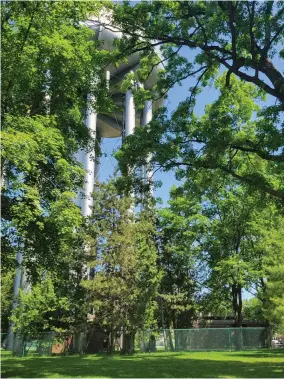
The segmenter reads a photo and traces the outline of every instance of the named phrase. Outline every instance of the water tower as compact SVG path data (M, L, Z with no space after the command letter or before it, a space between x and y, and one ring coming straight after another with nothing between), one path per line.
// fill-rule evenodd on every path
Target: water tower
M120 84L128 73L134 72L139 68L140 56L139 52L129 55L127 63L122 63L117 67L110 65L105 69L106 81L107 85L111 90L111 96L114 103L118 106L118 110L109 115L97 114L94 109L87 109L86 125L95 137L108 138L126 137L134 132L135 127L141 125L145 125L151 121L153 111L162 105L162 100L153 101L151 100L146 101L142 110L135 110L133 95L130 88L125 94L120 91ZM99 168L99 163L95 164L94 152L88 152L83 150L78 153L76 158L83 166L86 171L84 185L78 196L76 203L81 208L83 216L89 216L91 212L92 199L91 195L93 191L95 178L98 178ZM113 26L109 26L107 18L99 19L93 19L87 20L86 24L94 31L94 38L100 42L100 49L112 51L115 39L122 37L122 33ZM157 77L161 66L157 64L153 69L147 80L143 83L138 83L148 90L151 90L157 82Z

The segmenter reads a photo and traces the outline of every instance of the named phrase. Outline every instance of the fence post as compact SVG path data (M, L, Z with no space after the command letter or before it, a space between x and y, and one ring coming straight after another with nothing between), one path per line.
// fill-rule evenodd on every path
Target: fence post
M273 330L271 326L269 326L266 328L267 342L267 346L268 348L272 348L273 331Z
M232 351L231 338L231 328L228 328L229 335L229 339L230 353Z

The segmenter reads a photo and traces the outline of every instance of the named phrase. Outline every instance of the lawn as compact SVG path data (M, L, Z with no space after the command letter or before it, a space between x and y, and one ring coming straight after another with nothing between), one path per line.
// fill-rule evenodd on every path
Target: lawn
M284 378L284 350L259 350L257 351L221 352L193 352L167 353L163 352L147 354L148 353L125 356L113 355L115 356L99 355L73 356L41 357L34 357L16 358L5 352L2 356L2 378L48 377L53 378L66 377L70 378L74 377L135 378L158 378L169 377L222 378Z

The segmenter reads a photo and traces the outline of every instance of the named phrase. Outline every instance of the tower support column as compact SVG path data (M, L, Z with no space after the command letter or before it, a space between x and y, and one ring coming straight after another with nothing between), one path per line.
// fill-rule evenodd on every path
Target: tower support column
M143 110L142 121L141 125L144 126L150 122L151 122L152 118L152 100L148 100L146 101L145 102L144 108Z
M124 117L125 123L125 137L126 137L134 133L135 125L135 111L134 98L131 90L126 91L125 100L125 119ZM134 193L135 192L131 191L130 195L133 200L132 206L130 207L129 211L130 215L134 215L135 204L134 197Z
M147 100L145 103L142 115L141 124L141 126L146 126L152 119L152 100ZM143 167L142 172L144 184L146 184L150 181L153 174L152 168L150 162L151 158L150 154L146 159L146 165Z
M100 168L101 170L100 164L100 160L99 162L98 158L95 164L94 178L94 182L98 182L99 180Z
M95 162L95 151L88 152L90 151L84 151L82 155L82 161L83 167L86 171L84 181L83 192L82 194L83 196L81 204L82 215L85 217L89 216L91 213L91 207L93 202L91 197L93 190L94 184ZM86 124L91 133L94 139L96 136L96 132L97 114L94 110L89 108L87 111Z
M130 89L126 92L125 99L125 135L126 137L132 134L133 134L135 127L135 113L134 98L132 93Z

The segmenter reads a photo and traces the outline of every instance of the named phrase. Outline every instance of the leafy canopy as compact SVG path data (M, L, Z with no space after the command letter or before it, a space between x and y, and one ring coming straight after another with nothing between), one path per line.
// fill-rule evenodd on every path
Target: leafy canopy
M103 84L105 79L101 68L109 54L98 49L98 43L93 40L94 32L83 23L91 15L97 15L101 8L101 4L94 2L65 2L31 1L29 2L3 2L1 9L3 82L2 87L2 120L1 177L3 184L2 200L3 234L2 264L7 267L15 266L15 252L22 251L24 255L23 263L35 281L43 268L59 273L67 262L70 249L76 238L75 232L82 223L80 211L73 202L79 187L83 185L84 171L74 157L76 151L83 147L89 151L98 150L94 138L84 124L87 106L108 112L112 105ZM92 99L96 97L96 104Z
M157 252L154 240L155 236L155 231L153 223L153 216L150 211L145 211L134 217L132 206L133 198L118 195L114 182L110 181L106 184L98 184L94 193L94 202L92 215L90 219L88 246L90 257L89 264L93 271L93 279L84 281L83 286L88 290L89 304L94 308L95 319L100 326L113 333L120 333L122 326L128 334L140 328L154 326L154 311L156 307L155 299L160 278L156 264Z
M167 109L163 110L146 130L136 130L134 137L129 137L125 146L117 156L120 162L121 169L125 172L126 163L141 165L149 153L153 153L152 163L166 170L183 167L186 171L194 173L198 170L213 170L234 177L236 181L244 183L250 188L259 190L282 201L284 196L283 187L283 126L281 120L281 112L283 108L284 80L278 64L283 57L280 45L283 35L283 11L282 2L191 2L144 2L133 5L126 2L114 5L113 22L118 23L123 35L120 45L120 56L139 51L142 55L142 66L135 74L135 79L143 83L155 65L163 63L158 83L150 95L154 98L165 95L176 83L180 84L184 79L192 77L195 83L189 90L189 94L170 117L166 117ZM213 80L221 95L212 105L207 107L204 117L198 118L193 114L197 96L203 88L208 88ZM258 107L254 102L263 102L266 94L275 98L275 105ZM222 77L215 80L220 71L225 69ZM186 58L183 53L187 48L190 52ZM157 45L161 50L162 55L157 53Z

